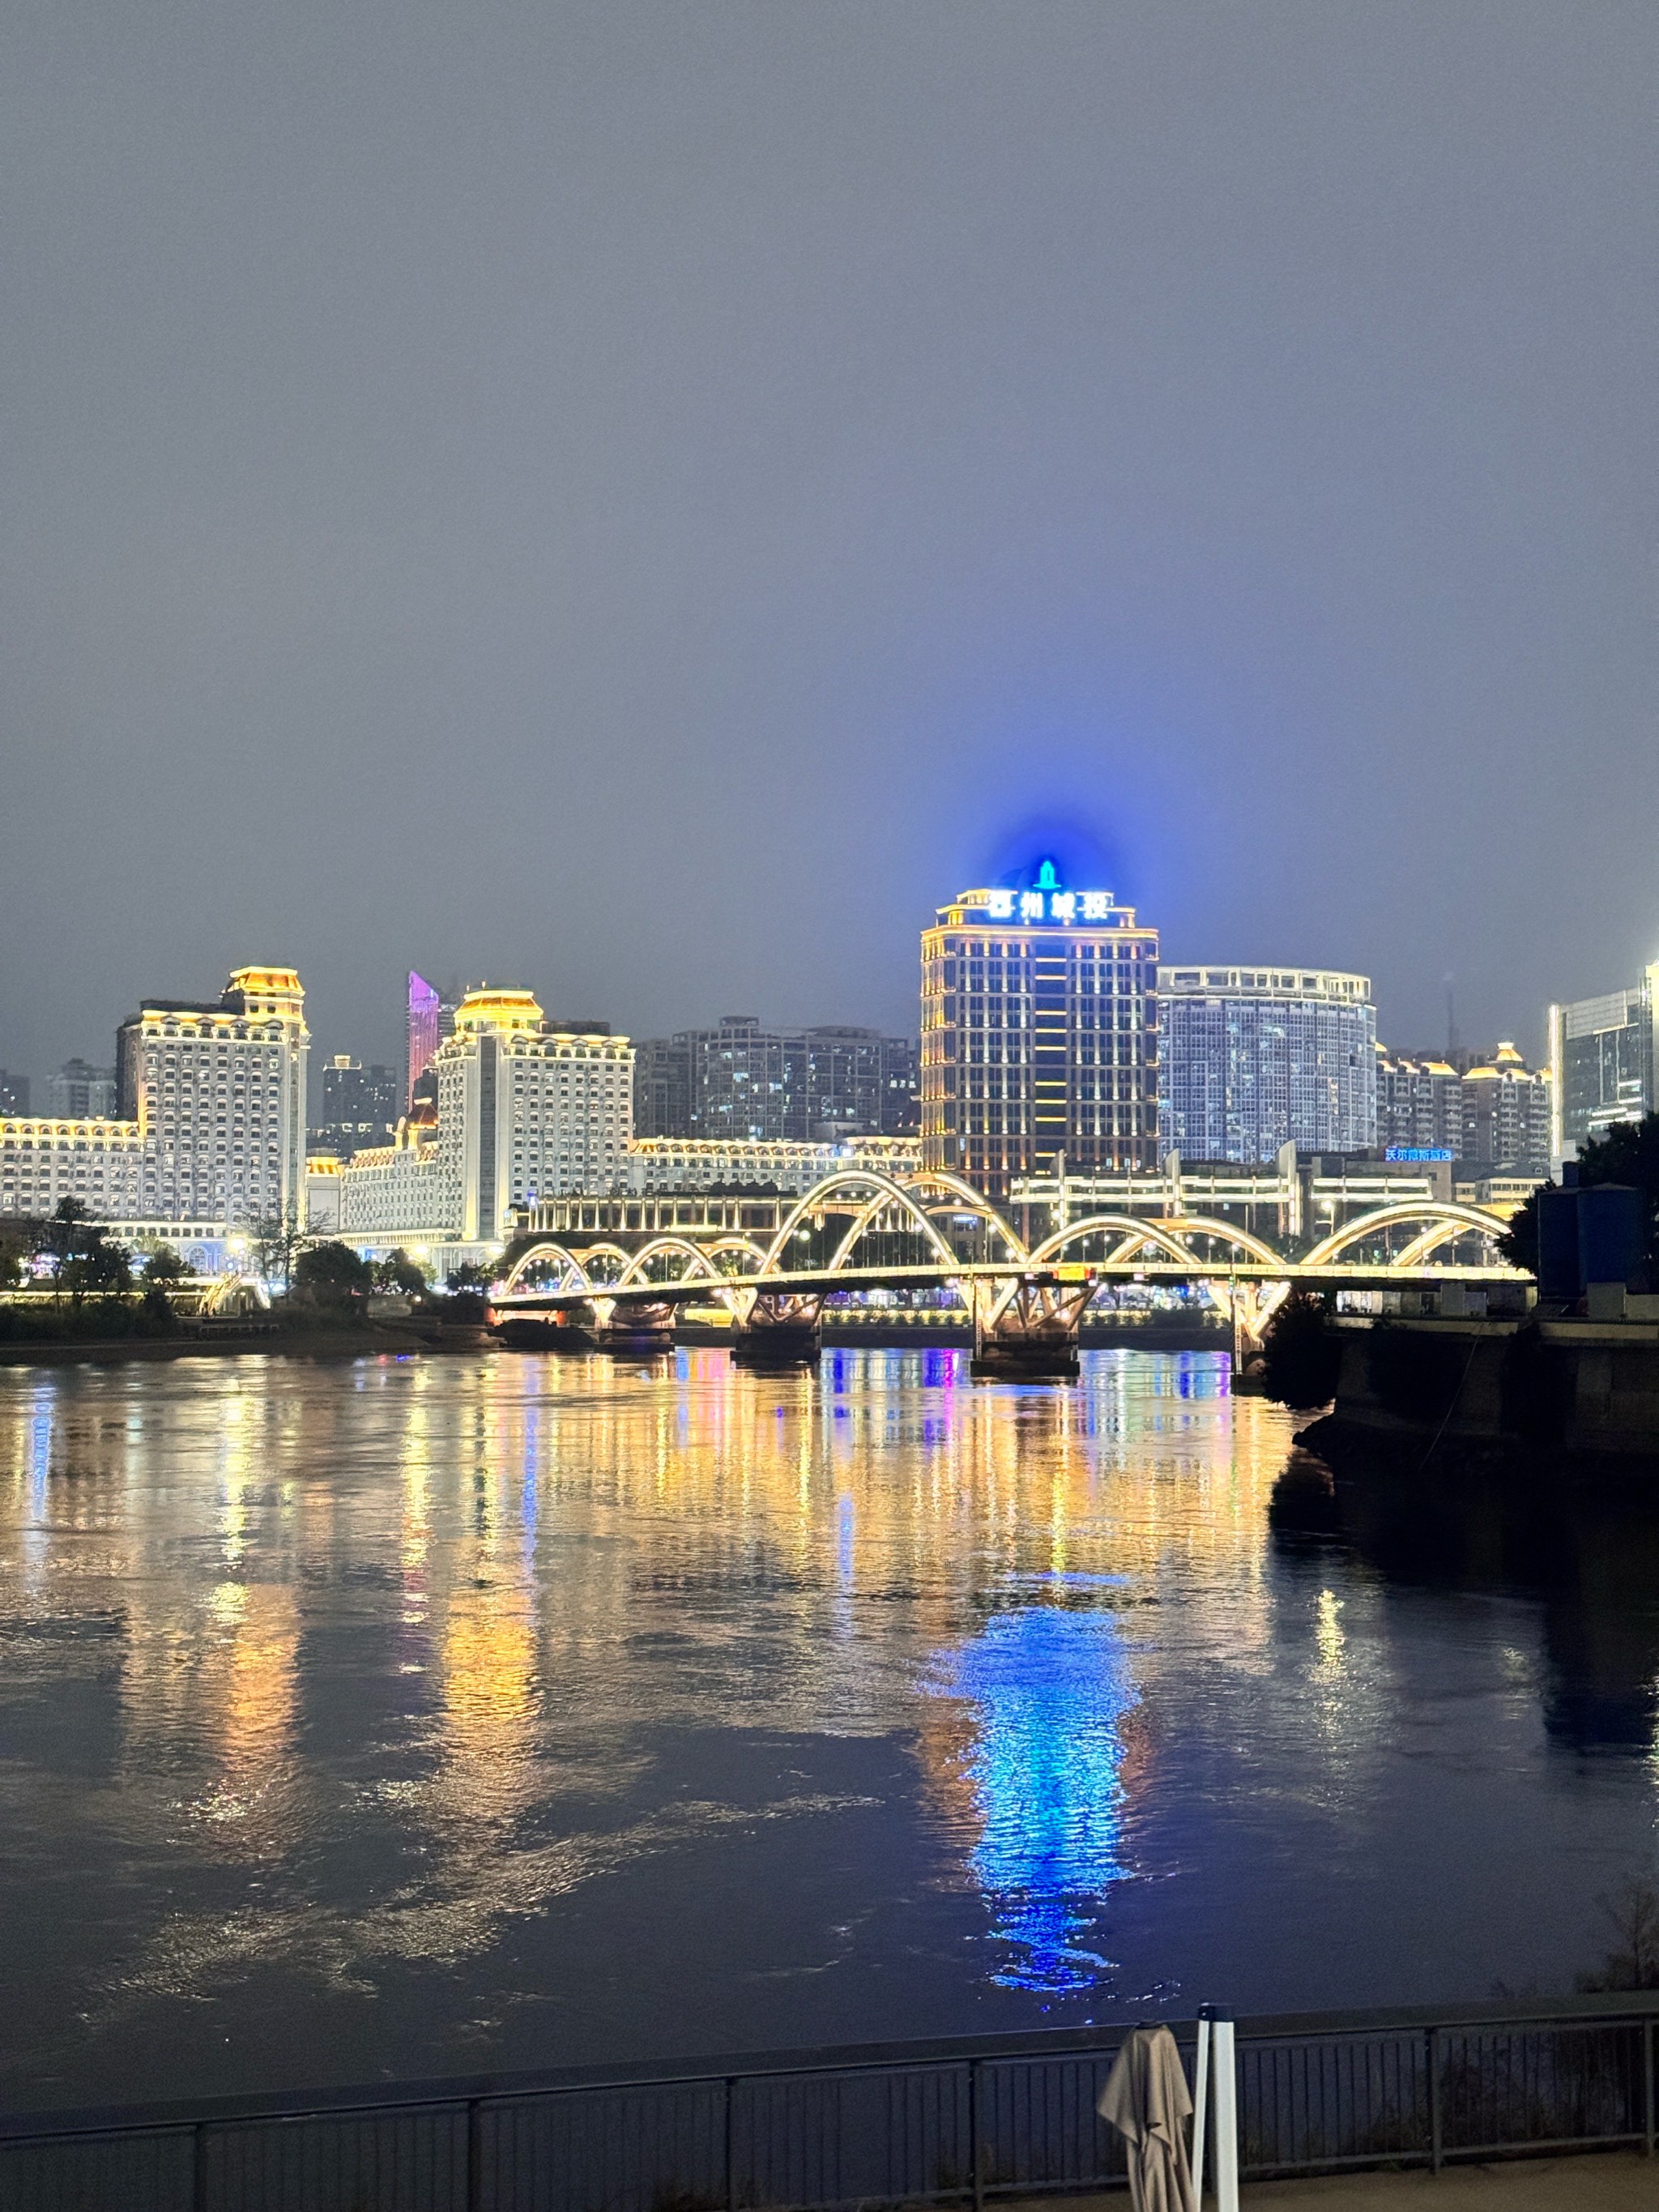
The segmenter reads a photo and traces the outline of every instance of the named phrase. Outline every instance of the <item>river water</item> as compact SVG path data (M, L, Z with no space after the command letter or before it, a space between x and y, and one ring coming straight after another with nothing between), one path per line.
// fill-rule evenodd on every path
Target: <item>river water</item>
M1659 1541L1644 1510L1333 1485L1277 1407L1229 1395L1224 1358L1090 1352L1078 1386L975 1387L956 1352L831 1351L812 1376L742 1376L717 1349L648 1366L507 1354L313 1362L259 1356L0 1370L0 2087L12 2108L1148 2017L1213 1997L1249 2011L1462 2000L1565 1988L1613 1942L1595 1899L1654 1862Z

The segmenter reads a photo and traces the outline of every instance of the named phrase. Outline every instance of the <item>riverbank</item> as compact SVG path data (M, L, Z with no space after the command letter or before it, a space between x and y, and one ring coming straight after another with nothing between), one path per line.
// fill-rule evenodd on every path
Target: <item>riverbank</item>
M295 1328L194 1332L154 1338L134 1336L0 1342L0 1366L110 1364L256 1354L309 1359L350 1359L382 1355L450 1354L489 1349L492 1340L483 1328L447 1327L431 1333L394 1323L366 1323L358 1328Z
M1419 1465L1432 1455L1437 1466L1651 1480L1659 1474L1659 1327L1649 1322L1603 1322L1577 1318L1482 1319L1414 1317L1375 1322L1334 1321L1340 1354L1332 1409L1302 1431L1297 1440L1332 1462L1384 1468Z

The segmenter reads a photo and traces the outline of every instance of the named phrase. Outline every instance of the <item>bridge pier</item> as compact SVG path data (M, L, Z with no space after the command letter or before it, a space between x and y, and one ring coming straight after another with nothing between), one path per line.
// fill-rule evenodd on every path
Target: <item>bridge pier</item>
M775 1369L817 1364L822 1347L821 1322L823 1297L821 1293L758 1293L735 1316L730 1350L734 1364L754 1369Z
M1091 1281L1078 1285L1025 1277L1009 1289L977 1280L973 1284L974 1347L970 1372L976 1380L1076 1379L1079 1374L1079 1326L1095 1287Z
M594 1301L594 1324L588 1334L594 1349L626 1358L650 1358L673 1351L676 1313L672 1302L629 1299L626 1301L599 1300Z

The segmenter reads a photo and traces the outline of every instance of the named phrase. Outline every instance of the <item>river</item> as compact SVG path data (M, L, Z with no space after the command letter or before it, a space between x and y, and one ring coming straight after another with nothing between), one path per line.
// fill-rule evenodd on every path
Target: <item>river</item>
M1654 1861L1659 1542L1645 1510L1334 1485L1276 1407L1230 1395L1224 1357L1088 1352L1077 1386L976 1387L957 1351L830 1351L813 1375L745 1376L714 1349L650 1365L503 1354L310 1362L263 1356L0 1369L0 2090L13 2108L1148 2017L1216 1998L1248 2011L1465 2000L1565 1987L1613 1941L1596 1900Z

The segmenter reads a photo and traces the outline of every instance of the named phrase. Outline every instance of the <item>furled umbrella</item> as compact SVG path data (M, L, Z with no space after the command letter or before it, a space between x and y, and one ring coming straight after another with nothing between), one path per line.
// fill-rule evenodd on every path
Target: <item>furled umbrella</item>
M1097 2112L1126 2137L1131 2197L1134 2212L1197 2212L1183 2124L1193 2112L1193 2101L1176 2042L1167 2026L1133 2030L1121 2046L1100 2096Z

